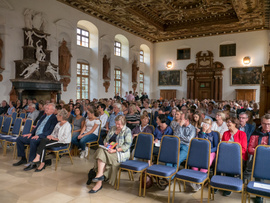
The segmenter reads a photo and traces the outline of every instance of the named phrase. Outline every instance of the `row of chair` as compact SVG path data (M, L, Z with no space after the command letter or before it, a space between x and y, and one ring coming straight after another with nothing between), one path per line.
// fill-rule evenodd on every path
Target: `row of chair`
M185 169L178 171L180 150L180 140L177 136L165 135L162 137L161 144L159 151L157 164L151 166L147 163L139 160L152 160L153 143L154 137L152 134L146 133L139 133L135 148L134 159L121 163L116 188L118 191L120 182L121 171L125 170L132 174L134 172L140 173L140 177L139 196L141 196L142 180L144 178L144 197L146 190L146 181L147 175L154 177L165 178L169 181L168 196L168 202L170 202L170 184L172 179L174 178L173 196L172 200L174 203L175 193L175 188L177 181L181 192L180 181L184 182L184 191L186 182L198 184L202 185L201 192L201 203L203 199L203 188L205 183L209 182L208 191L208 203L211 198L214 199L214 189L218 189L226 191L238 192L242 193L242 202L245 202L247 196L244 196L244 187L242 169L242 149L240 143L230 142L219 142L216 158L214 176L210 179L209 175L210 167L210 162L211 144L209 140L198 138L193 138L191 141L186 162ZM270 164L266 167L262 164L270 163L270 146L264 146L266 145L257 147L255 154L252 177L266 179L270 180ZM257 182L251 181L247 186L246 195L247 193L250 199L250 194L266 197L270 198L270 189L265 189L266 187L270 188L270 184L264 184L265 188L259 188L254 186ZM207 173L196 171L191 169L192 167L208 169ZM144 171L145 173L143 178Z

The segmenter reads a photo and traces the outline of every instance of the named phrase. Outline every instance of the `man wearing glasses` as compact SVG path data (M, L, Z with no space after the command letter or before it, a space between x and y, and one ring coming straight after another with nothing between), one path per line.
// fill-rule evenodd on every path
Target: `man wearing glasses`
M242 111L239 115L239 124L240 122L239 130L244 131L246 133L247 137L247 146L249 145L250 137L251 136L255 129L256 128L252 125L247 123L248 119L248 117L247 113L243 112Z

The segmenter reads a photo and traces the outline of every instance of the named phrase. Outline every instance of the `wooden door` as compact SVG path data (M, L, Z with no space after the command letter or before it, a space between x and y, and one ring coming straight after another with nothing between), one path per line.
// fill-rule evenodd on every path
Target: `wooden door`
M168 99L168 100L176 98L176 90L160 90L160 97L162 97L164 99Z
M198 98L200 101L206 99L212 98L211 91L211 82L209 81L198 81Z

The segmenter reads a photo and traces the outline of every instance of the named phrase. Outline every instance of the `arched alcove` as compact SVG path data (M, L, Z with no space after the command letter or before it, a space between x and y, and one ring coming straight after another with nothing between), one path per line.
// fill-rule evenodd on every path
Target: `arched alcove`
M121 52L121 56L127 60L128 60L129 56L129 42L127 38L124 35L118 34L115 37L115 41L117 41L121 43L122 47Z
M87 32L88 30L90 35L89 38L89 47L92 49L96 49L98 48L98 44L99 40L98 39L98 30L96 26L92 23L88 21L84 20L80 20L79 22L78 20L77 27L87 30Z

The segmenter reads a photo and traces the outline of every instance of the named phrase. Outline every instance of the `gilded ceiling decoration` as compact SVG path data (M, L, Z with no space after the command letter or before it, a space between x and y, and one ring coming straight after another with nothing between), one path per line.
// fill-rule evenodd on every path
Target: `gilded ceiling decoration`
M199 37L230 33L251 31L261 29L269 29L269 0L58 0L81 11L134 34L152 42L156 42L172 40Z

